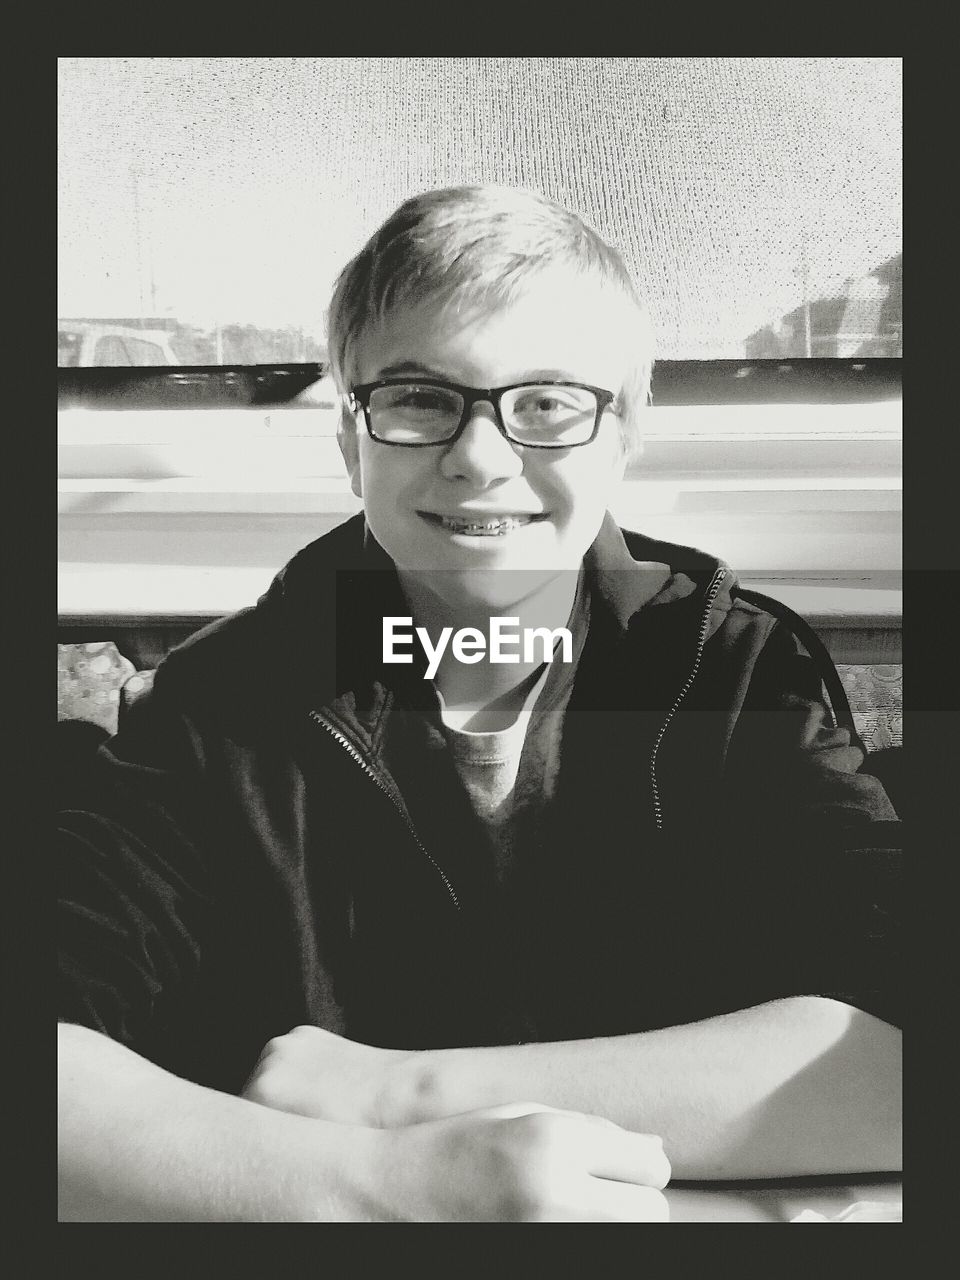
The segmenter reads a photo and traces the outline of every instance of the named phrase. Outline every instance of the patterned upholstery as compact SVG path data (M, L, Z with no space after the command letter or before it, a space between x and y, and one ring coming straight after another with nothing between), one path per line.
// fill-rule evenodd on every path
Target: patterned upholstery
M121 689L120 712L120 721L133 704L152 687L155 673L154 669L137 671L125 681Z
M902 664L838 664L838 670L848 698L857 728L870 752L876 752L892 747L902 747Z
M113 642L89 642L76 644L58 644L58 720L82 720L98 725L111 734L116 731L121 688L128 679L136 674L133 663L121 655Z

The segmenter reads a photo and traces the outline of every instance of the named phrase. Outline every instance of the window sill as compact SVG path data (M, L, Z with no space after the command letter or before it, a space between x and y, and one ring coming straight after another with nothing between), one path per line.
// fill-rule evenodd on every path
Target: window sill
M117 628L202 623L255 603L270 584L276 569L246 567L61 563L59 570L58 609L60 627ZM838 575L833 578L740 577L743 585L778 598L799 613L817 630L838 662L900 662L902 595L894 574Z
M60 413L60 611L71 617L207 618L252 603L294 552L360 509L347 481L335 439L336 413L330 408L183 411L64 411ZM610 508L620 523L659 539L703 548L726 559L743 581L782 599L845 644L871 634L899 648L900 597L901 403L886 400L862 403L674 405L649 410L642 453Z

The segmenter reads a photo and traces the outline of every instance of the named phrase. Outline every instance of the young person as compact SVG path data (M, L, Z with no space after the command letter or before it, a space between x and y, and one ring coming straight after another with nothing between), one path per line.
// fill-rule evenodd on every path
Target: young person
M712 556L619 529L607 510L629 460L639 452L653 354L648 320L619 255L576 215L531 192L477 186L430 192L402 204L339 277L328 317L332 367L343 401L340 447L363 512L297 554L257 605L203 631L169 655L102 755L88 803L62 816L61 1177L65 1218L188 1220L663 1220L666 1178L760 1177L899 1169L899 1068L894 941L897 817L850 730L830 725L817 669L786 625L740 597L734 572Z

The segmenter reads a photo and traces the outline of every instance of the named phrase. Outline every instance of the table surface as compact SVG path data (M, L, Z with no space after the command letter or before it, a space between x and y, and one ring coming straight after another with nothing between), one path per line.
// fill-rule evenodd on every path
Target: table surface
M723 1184L682 1184L668 1187L666 1193L672 1222L789 1222L806 1209L831 1218L858 1201L878 1202L890 1205L902 1202L902 1184L899 1175L854 1177L848 1175L840 1177Z

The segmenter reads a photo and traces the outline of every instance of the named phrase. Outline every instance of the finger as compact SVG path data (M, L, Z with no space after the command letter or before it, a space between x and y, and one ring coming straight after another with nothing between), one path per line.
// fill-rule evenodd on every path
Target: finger
M578 1119L584 1132L583 1152L586 1171L594 1177L662 1189L671 1179L671 1167L659 1136L634 1132L597 1117L583 1116Z
M249 1097L250 1092L254 1089L259 1082L262 1072L262 1062L258 1061L243 1086L240 1092L240 1097Z
M580 1118L581 1113L570 1111L563 1111L537 1102L511 1102L481 1109L475 1109L459 1114L494 1119L509 1119L540 1112L546 1112Z
M596 1177L661 1188L667 1185L671 1176L671 1166L664 1152L662 1140L658 1135L643 1134L624 1129L606 1118L575 1111L563 1110L534 1102L515 1102L478 1110L468 1114L491 1119L509 1119L537 1113L548 1113L576 1126L578 1152L585 1170Z
M578 1190L578 1207L584 1216L578 1220L609 1222L669 1222L669 1206L666 1198L661 1191L649 1186L639 1186L619 1181L612 1181L596 1178L587 1178Z
M518 1101L457 1113L461 1115L471 1115L493 1119L507 1119L535 1113L543 1113L572 1118L576 1120L595 1121L604 1124L614 1123L582 1111L560 1108L537 1102Z

